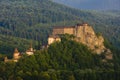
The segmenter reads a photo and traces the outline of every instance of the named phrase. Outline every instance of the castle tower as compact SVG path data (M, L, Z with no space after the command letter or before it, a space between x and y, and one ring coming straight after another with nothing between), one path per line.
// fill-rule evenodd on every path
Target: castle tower
M49 45L55 42L61 42L61 38L59 36L55 35L50 35L48 38L48 45Z
M33 51L32 43L31 42L29 49L31 51Z
M7 56L4 58L4 62L7 62L8 60Z
M26 52L27 55L33 55L34 53L33 46L32 48L32 43L31 43L29 48Z
M20 54L17 48L15 48L13 55L13 59L18 60L20 58Z

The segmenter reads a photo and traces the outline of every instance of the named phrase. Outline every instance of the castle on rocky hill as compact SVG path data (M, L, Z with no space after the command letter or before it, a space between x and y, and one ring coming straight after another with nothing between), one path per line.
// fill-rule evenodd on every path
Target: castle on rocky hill
M75 37L75 41L80 42L83 44L87 45L88 47L89 48L94 52L98 54L104 53L106 54L106 58L108 59L112 59L112 55L111 51L104 46L104 37L103 39L102 35L97 35L94 31L92 27L93 26L91 26L86 23L82 24L78 24L74 26L64 26L54 27L53 30L52 35L49 36L48 41L48 45L49 45L57 41L61 41L60 36L59 38L59 34L67 34L74 35Z
M86 23L82 24L78 24L74 26L64 26L54 27L53 30L52 34L48 37L48 46L57 41L59 41L60 43L61 39L59 35L62 34L67 34L74 35L75 37L75 39L74 40L83 44L87 45L89 49L90 49L95 53L100 54L104 53L107 60L108 59L112 59L112 55L111 51L104 46L104 37L103 39L102 35L98 35L94 32L93 28ZM16 62L20 59L22 55L17 49L16 47L13 54L13 59L9 59L6 57L5 56L4 62L9 62L11 61ZM33 55L35 50L32 48L32 44L31 44L28 50L26 50L25 54L29 55Z
M84 26L88 26L88 24L84 23L86 24L78 24L75 26L57 26L53 28L53 30L52 35L49 36L48 41L48 45L50 45L52 43L56 41L61 41L60 37L57 35L62 34L68 34L73 35L77 37L80 37L80 31L81 33L80 28L82 28ZM84 27L84 31L83 34L85 32L85 28Z

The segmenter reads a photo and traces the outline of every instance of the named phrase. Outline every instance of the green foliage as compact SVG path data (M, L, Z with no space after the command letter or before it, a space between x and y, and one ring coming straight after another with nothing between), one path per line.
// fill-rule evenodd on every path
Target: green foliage
M98 37L103 35L100 33L96 33L97 38Z
M113 44L119 48L120 42L119 38L120 38L119 34L120 32L120 22L119 24L120 19L118 14L110 15L112 14L105 14L92 11L88 11L78 10L71 8L66 7L66 6L54 3L49 0L1 0L0 3L0 11L1 9L0 16L1 16L0 21L0 49L1 53L10 53L14 51L12 50L16 47L20 48L20 51L25 51L25 50L28 46L28 45L31 41L25 39L30 39L38 41L42 44L46 44L48 35L50 34L52 30L52 26L59 25L74 25L79 22L80 24L84 21L89 23L90 25L94 26L95 31L100 32L102 33L104 37L108 38ZM30 56L26 56L26 55L21 58L18 63L14 63L12 62L8 63L0 62L0 79L7 80L66 80L118 80L120 79L119 75L120 75L120 60L119 50L115 50L114 61L111 65L107 63L102 62L101 55L96 55L93 53L84 45L71 40L71 38L75 38L73 36L65 35L66 36L62 36L62 41L60 42L53 43L53 44L49 46L48 50L37 51L36 50L35 55ZM105 44L108 48L112 45L107 42L105 42ZM112 64L113 65L114 65L114 70L113 68ZM2 55L1 60L3 57ZM18 38L15 37L20 37ZM9 51L7 52L4 51Z
M3 61L5 56L6 55L0 54L0 61Z
M5 54L9 56L12 56L13 53L15 48L19 48L17 49L21 52L26 51L26 49L28 49L30 45L31 42L35 43L33 45L34 47L37 43L37 42L32 40L28 40L23 38L14 37L10 36L6 36L0 35L0 52L3 54Z
M66 6L55 3L50 0L43 0L45 1L39 0L1 0L0 3L0 11L1 9L0 16L1 16L0 21L0 34L5 36L5 37L9 36L13 36L15 38L17 37L22 38L36 40L41 42L41 44L46 44L48 35L51 34L52 27L58 25L74 25L78 23L87 22L94 27L95 31L100 32L116 46L119 47L120 43L120 39L119 41L120 35L119 37L120 27L119 29L120 24L119 22L120 20L119 15L119 11L109 12L105 12L89 11L79 10L67 7ZM9 50L8 51L12 52L12 49L14 44L9 44L11 45L5 45L0 47L0 51L2 51L2 53L9 53L7 52L3 52L3 50L5 51ZM25 48L19 47L23 52ZM5 38L1 40L2 42L7 39ZM17 39L17 40L12 42L16 42L18 40L18 43L21 42ZM7 44L10 41L6 41ZM19 46L19 44L15 44L18 46ZM8 49L3 49L6 48Z
M0 78L2 78L4 80L12 79L14 77L14 73L15 63L9 62L11 63L8 63L0 62Z
M88 48L82 44L78 43L74 41L70 40L64 38L61 43L57 42L58 43L53 43L53 44L49 46L48 51L48 52L50 55L50 57L54 57L54 60L51 62L56 62L51 64L53 64L53 68L56 67L57 69L57 66L61 66L58 68L65 69L72 69L83 68L81 69L87 68L91 68L95 66L91 64L94 64L94 60L93 58L94 54L90 52L92 51L88 50ZM68 64L70 65L65 65Z
M52 44L46 49L36 51L34 55L29 56L25 55L16 63L11 62L9 63L0 62L0 78L4 80L43 80L119 80L120 76L119 78L120 70L118 69L114 69L110 64L108 67L109 62L105 63L104 63L100 57L100 55L96 55L91 51L84 45L80 43L78 43L70 39L69 35L62 35L62 40L61 42L57 42ZM113 64L112 62L111 64Z

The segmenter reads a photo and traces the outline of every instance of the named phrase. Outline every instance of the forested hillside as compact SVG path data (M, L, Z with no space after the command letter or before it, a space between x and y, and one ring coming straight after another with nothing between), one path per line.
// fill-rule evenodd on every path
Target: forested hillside
M111 0L51 0L62 4L63 4L73 7L80 9L93 10L120 10L120 1L118 0L113 0L115 1Z
M0 0L0 80L120 80L120 53L119 55L120 49L120 34L120 18L119 11L106 11L102 12L94 11L89 11L79 10L55 3L50 0ZM113 59L109 60L105 58L105 54L103 53L99 55L96 55L98 54L92 52L87 46L80 43L78 43L71 39L70 35L66 36L66 35L61 36L61 42L56 42L52 44L47 48L42 49L40 50L41 45L47 44L47 40L48 36L53 31L51 31L54 26L74 25L78 23L82 23L85 22L92 26L95 30L97 34L98 32L102 33L105 38L104 44L106 48L110 49L113 54ZM15 47L17 47L19 51L23 53L21 57L18 62L3 62L5 56L8 55L8 58L11 58L13 51ZM25 54L24 53L31 43L32 43L34 48L36 49L34 53L34 55L29 56Z
M7 80L119 80L120 78L120 69L119 71L120 63L117 61L115 60L119 57L117 57L112 60L107 60L107 62L103 62L104 56L103 54L99 55L96 54L89 50L88 47L80 43L74 42L76 41L70 40L73 39L69 36L65 36L67 35L61 37L62 39L62 41L60 42L56 42L52 44L46 49L36 51L35 54L30 56L24 55L20 58L19 62L16 63L12 62L5 63L0 61L0 79Z
M35 40L41 42L42 44L46 44L48 35L50 34L53 26L66 25L74 25L77 23L87 22L88 24L92 25L97 32L99 32L103 33L103 36L110 40L112 44L113 44L119 48L120 42L120 34L119 36L120 30L120 22L119 24L120 19L120 15L114 11L114 15L112 14L107 14L106 12L102 13L101 13L94 11L89 11L79 10L67 7L66 6L55 3L49 0L0 0L0 34L4 36L5 36L5 38L1 40L3 46L5 45L4 42L3 41L7 39L6 36L9 36L22 38ZM6 45L7 47L11 48L10 45ZM21 46L17 44L18 48ZM12 44L12 46L14 45L16 44ZM10 51L6 52L9 53L9 52ZM1 46L1 48L0 51L2 48ZM18 42L19 44L19 41Z
M0 35L0 55L0 60L3 60L3 58L1 58L2 57L9 56L7 57L11 59L13 55L14 49L17 48L18 48L18 51L22 53L23 53L27 50L29 49L31 43L35 43L31 45L33 46L33 47L37 49L39 48L40 50L40 46L38 45L42 44L34 40L30 40L29 38L29 40L27 39L16 37L8 36Z

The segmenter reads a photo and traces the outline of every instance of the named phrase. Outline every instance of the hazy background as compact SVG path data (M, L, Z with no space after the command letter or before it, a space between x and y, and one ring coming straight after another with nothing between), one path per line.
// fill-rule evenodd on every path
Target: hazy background
M120 10L120 0L53 0L53 1L67 5L75 8L82 9L96 10Z

